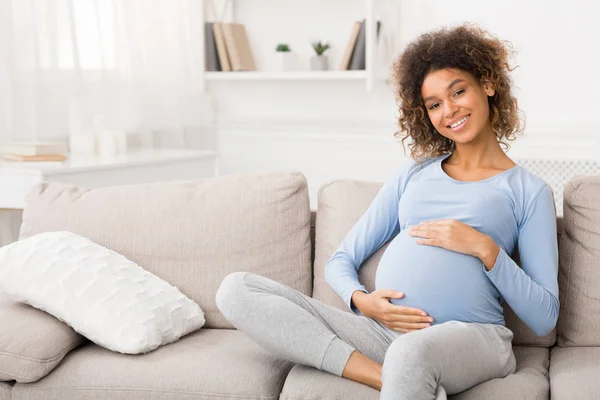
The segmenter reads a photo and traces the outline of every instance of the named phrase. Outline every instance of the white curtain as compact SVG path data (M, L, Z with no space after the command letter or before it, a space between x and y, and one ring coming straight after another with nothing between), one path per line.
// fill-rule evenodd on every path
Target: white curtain
M212 117L210 103L203 93L202 70L202 37L203 23L202 0L0 0L0 140L12 139L27 140L65 137L74 130L89 132L99 129L120 130L145 134L155 132L170 132L176 135L199 126L210 125Z

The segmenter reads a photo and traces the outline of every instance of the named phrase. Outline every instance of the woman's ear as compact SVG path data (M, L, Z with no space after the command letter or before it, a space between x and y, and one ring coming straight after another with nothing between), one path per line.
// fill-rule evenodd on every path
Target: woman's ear
M488 82L484 81L482 84L485 92L487 96L491 97L492 96L495 94L495 91L492 85Z

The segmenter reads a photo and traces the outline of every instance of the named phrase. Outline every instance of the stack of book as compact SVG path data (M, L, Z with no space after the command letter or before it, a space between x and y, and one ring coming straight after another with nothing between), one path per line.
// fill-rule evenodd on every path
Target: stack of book
M339 70L366 70L366 41L365 20L361 21L356 21L353 25L349 41L348 42L340 65ZM379 33L381 23L377 20L377 37Z
M0 158L10 161L39 162L50 162L48 161L60 162L65 161L67 157L68 148L67 144L58 142L36 142L11 142L0 144Z
M244 25L236 23L205 22L205 31L206 71L256 71L256 67Z

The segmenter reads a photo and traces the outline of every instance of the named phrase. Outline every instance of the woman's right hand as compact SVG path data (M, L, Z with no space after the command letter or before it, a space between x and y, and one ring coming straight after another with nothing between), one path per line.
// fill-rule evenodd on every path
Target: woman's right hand
M419 309L392 304L388 299L393 298L398 299L404 297L404 294L390 289L380 289L368 294L358 290L352 294L352 301L362 314L376 320L389 329L403 333L407 333L419 330L430 326L433 318L427 315L424 311Z

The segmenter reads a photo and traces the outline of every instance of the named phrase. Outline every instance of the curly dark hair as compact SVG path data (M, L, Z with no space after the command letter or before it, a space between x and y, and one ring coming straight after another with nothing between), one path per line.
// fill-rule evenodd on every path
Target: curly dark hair
M408 45L406 49L393 63L392 75L396 86L396 98L400 114L398 120L401 129L393 134L397 139L401 139L403 146L406 139L411 138L409 146L411 157L416 160L451 153L455 150L455 142L438 133L431 123L421 96L421 87L426 76L430 72L448 68L456 68L470 73L481 82L489 82L495 91L495 95L488 97L491 126L498 140L505 148L510 148L507 142L516 139L516 135L523 133L524 121L518 108L517 99L511 95L511 78L509 73L517 67L511 68L507 60L513 52L511 43L500 40L474 24L463 24L453 28L446 27L424 34Z

